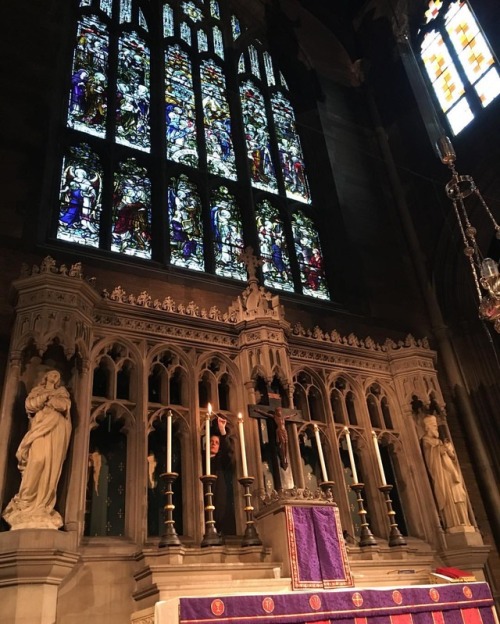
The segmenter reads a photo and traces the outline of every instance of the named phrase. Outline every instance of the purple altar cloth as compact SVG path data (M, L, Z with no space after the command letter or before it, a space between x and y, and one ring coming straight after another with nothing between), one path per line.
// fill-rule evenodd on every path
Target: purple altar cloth
M179 624L231 623L236 624L302 624L313 622L352 624L494 624L493 601L488 583L477 582L381 589L342 589L317 592L297 592L269 595L250 595L192 598L180 598Z
M342 537L339 513L336 505L307 507L289 506L285 508L287 524L288 543L292 581L292 589L306 589L319 588L330 589L336 587L353 585L344 541Z

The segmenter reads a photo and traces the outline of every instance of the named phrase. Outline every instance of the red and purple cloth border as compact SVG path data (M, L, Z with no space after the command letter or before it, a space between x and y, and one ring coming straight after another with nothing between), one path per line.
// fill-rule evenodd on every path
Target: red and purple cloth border
M492 595L487 583L456 583L445 585L419 586L384 589L341 589L317 592L292 592L283 594L226 596L197 598L180 598L179 624L229 623L234 624L303 624L312 622L326 624L495 624Z

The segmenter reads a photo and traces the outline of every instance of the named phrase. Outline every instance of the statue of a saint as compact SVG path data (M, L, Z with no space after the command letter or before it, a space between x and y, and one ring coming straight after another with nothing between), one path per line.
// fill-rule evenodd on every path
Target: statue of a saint
M12 529L31 528L46 528L59 529L63 524L62 516L54 509L56 501L56 491L71 434L71 424L70 413L71 401L67 389L61 385L61 376L58 371L53 370L46 373L40 383L32 389L25 401L26 410L30 421L28 431L22 440L16 454L19 469L22 474L20 489L7 506L2 515Z
M439 513L445 529L462 526L471 526L468 511L466 490L460 473L456 464L456 458L454 450L449 440L442 441L439 436L437 420L435 416L428 416L423 419L425 431L422 441L423 453L431 479Z

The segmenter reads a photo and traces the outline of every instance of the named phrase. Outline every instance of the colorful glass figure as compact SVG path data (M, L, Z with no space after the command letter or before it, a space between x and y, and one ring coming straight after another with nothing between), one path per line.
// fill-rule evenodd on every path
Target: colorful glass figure
M201 202L195 184L189 181L186 175L181 174L178 178L171 179L168 191L168 205L170 232L171 264L193 270L204 271L204 257L203 230L201 214Z
M114 185L112 220L112 236L111 251L148 259L151 259L151 183L146 170L138 165L134 159L129 159L119 167L119 171L115 174Z
M168 47L166 53L166 80L165 101L167 152L167 157L171 160L195 167L198 163L198 157L196 135L196 125L195 102L192 80L191 64L187 54L177 45Z
M324 273L324 263L319 242L318 234L311 219L303 214L300 210L292 214L292 228L296 255L299 265L303 294L323 299L329 299L329 295Z
M167 3L163 7L163 37L169 37L174 36L174 24L173 9Z
M82 132L103 138L106 132L105 125L108 102L108 58L109 38L106 26L93 16L83 16L78 24L77 35L77 41L74 55L71 79L68 119L67 123L69 127Z
M79 146L71 148L63 162L60 192L59 226L57 232L57 238L61 240L95 247L99 247L100 219L102 207L101 199L103 171L98 158L86 143Z
M280 160L287 196L292 199L310 203L311 199L307 180L305 172L304 159L299 137L296 130L295 117L290 101L280 93L272 94L271 102L277 137Z
M245 132L247 149L252 185L257 188L275 193L277 192L277 185L274 167L272 162L270 148L270 139L264 99L261 93L252 81L245 81L240 86L240 96L242 107Z
M285 235L283 222L277 210L268 200L264 200L257 205L256 215L257 231L259 239L260 255L264 262L262 269L264 277L264 284L269 287L293 292L294 287Z
M208 169L212 173L234 180L236 179L236 166L234 149L231 134L231 123L229 107L226 95L226 88L224 75L222 69L212 60L202 62L200 71L201 75L202 102L203 106Z
M239 254L243 252L244 246L242 225L240 212L235 200L226 187L222 186L212 193L210 212L210 219L214 244L215 270L217 275L245 281L247 277L245 266L237 260Z
M118 57L116 139L118 143L149 152L150 148L150 55L149 50L143 41L134 33L124 32L120 38Z

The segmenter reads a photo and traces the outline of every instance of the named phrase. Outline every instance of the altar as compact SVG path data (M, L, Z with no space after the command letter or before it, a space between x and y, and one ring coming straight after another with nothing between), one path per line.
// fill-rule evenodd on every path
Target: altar
M252 624L301 624L310 623L333 624L337 622L344 624L499 624L488 583L473 582L391 588L371 589L346 588L311 592L289 592L281 594L266 593L250 595L222 595L207 597L184 597L158 602L155 607L154 624L207 624L211 623Z

